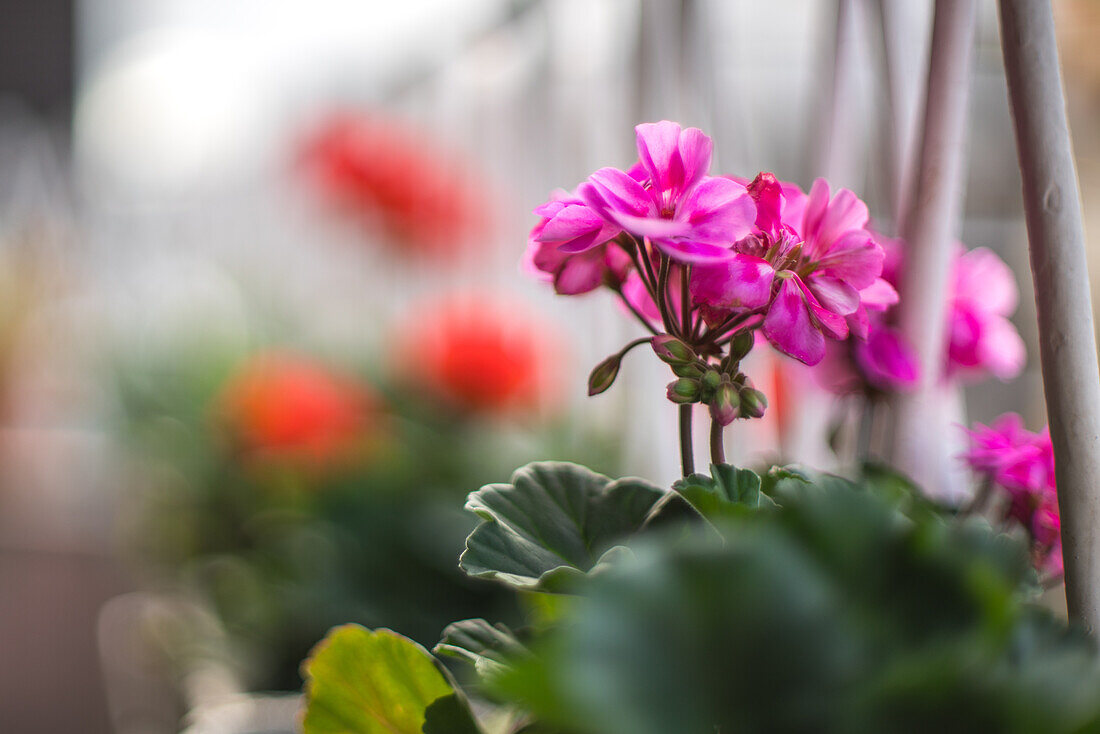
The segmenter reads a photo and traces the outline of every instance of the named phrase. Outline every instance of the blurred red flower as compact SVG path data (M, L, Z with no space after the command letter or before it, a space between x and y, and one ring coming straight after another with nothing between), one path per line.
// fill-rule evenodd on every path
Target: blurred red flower
M318 465L337 463L350 459L372 428L373 398L362 385L304 357L285 353L270 353L254 357L235 373L224 386L216 404L221 419L227 424L238 447L249 457L288 460Z
M454 255L466 244L485 234L487 229L485 197L478 195L478 185L469 174L470 168L453 154L436 147L424 133L396 121L366 115L334 114L307 137L301 149L301 160L307 175L326 198L349 215L369 224L381 224L396 247L404 251L434 256Z
M525 314L512 303L494 302L464 297L451 297L416 310L400 329L397 370L403 380L459 411L492 414L527 412L553 404L560 387L558 371L561 356L559 342L547 325Z

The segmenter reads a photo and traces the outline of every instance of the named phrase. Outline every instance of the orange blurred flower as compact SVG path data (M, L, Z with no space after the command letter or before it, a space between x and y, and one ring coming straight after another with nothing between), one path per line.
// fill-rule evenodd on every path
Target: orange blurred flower
M272 353L255 356L227 381L217 402L220 417L227 423L236 444L249 458L285 460L317 466L338 464L352 459L374 428L374 400L364 386L304 357L285 353Z
M425 255L438 256L454 255L466 244L485 234L487 227L486 204L469 172L469 166L451 154L435 148L426 135L398 122L364 115L335 114L306 139L301 156L307 174L327 198L350 215L368 223L380 223L392 238L395 246Z
M400 331L397 370L402 379L459 411L501 415L534 411L554 404L559 392L560 344L551 328L526 314L513 303L494 302L463 296L435 302L416 310Z

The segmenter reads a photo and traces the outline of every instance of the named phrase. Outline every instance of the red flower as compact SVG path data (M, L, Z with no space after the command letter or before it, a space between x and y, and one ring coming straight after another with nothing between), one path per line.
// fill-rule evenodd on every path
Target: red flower
M350 215L367 223L379 223L387 230L395 245L424 255L441 256L450 254L485 233L487 221L483 196L478 196L467 167L453 156L434 149L424 135L395 122L374 117L339 114L332 117L306 139L301 156L307 174L330 201Z
M350 458L362 439L371 429L371 400L367 391L355 382L305 358L289 354L265 354L253 358L228 380L217 402L220 415L228 425L238 446L250 457L293 460L317 464L329 464Z
M452 298L420 309L401 332L398 371L407 382L460 411L496 414L529 411L552 403L557 391L557 346L546 325L518 313L514 304L492 303L466 298Z

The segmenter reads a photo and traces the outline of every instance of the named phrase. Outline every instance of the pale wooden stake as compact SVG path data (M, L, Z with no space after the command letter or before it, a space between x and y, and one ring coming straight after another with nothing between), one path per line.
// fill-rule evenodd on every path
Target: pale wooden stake
M944 355L947 280L962 196L962 174L970 80L971 57L976 19L976 0L936 0L922 136L915 187L902 234L907 243L907 261L900 288L898 318L900 329L919 357L921 377L915 390L897 397L893 456L896 465L935 496L950 497L956 491L951 485L951 457L947 456L944 395L940 386Z
M1046 0L1000 0L1002 44L1010 105L1015 125L1037 311L1042 371L1049 423L1056 461L1066 581L1068 613L1094 631L1100 624L1100 416L1100 382L1079 194L1067 121L1051 5Z

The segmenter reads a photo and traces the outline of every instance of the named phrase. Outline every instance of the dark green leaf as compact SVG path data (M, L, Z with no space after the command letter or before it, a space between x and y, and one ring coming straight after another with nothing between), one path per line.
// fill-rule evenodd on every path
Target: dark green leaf
M460 559L460 567L471 576L498 580L521 589L558 590L564 588L570 580L591 570L604 560L607 553L642 528L651 509L666 492L642 480L630 478L614 480L577 465L563 462L536 462L517 470L510 484L489 485L470 494L465 507L483 520L467 539L466 548Z
M487 675L507 665L509 661L527 654L527 650L508 627L502 624L492 625L482 619L471 619L453 623L443 630L442 638L432 651L438 655L445 655L460 659L474 666L479 675Z
M673 486L700 514L709 519L739 515L749 510L774 504L771 499L761 492L761 478L754 472L747 469L739 469L727 464L711 465L711 476L696 473L677 481Z
M479 730L464 700L428 652L412 641L387 629L372 631L357 625L346 625L333 629L314 649L303 665L303 676L306 680L306 708L302 726L303 734L422 734L429 708L438 703L432 718L436 723L430 731L440 734L454 732L476 734Z

